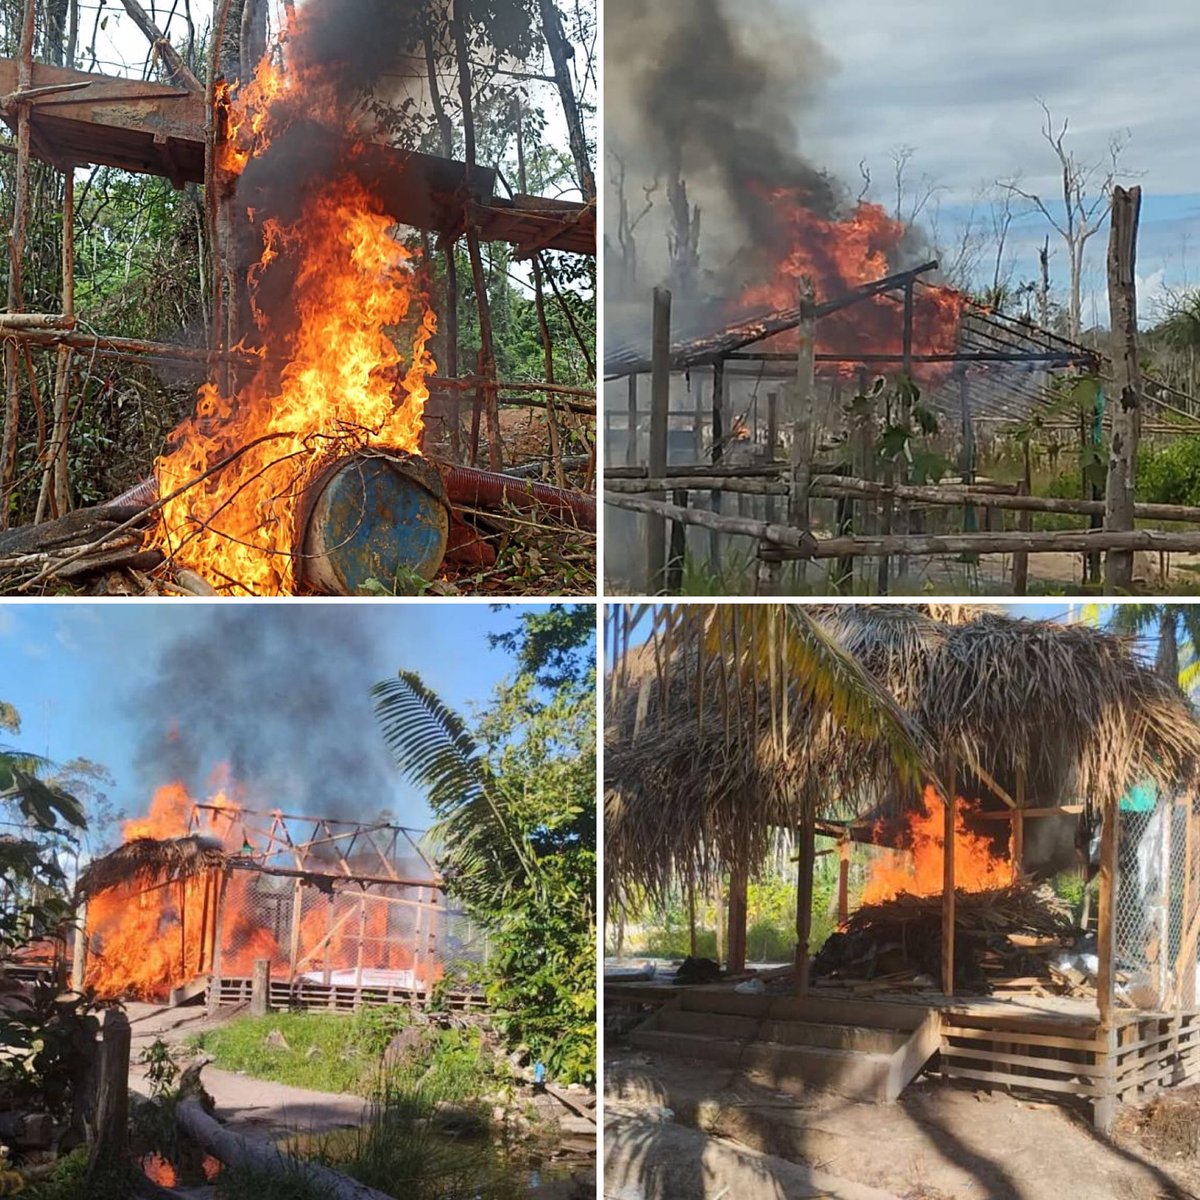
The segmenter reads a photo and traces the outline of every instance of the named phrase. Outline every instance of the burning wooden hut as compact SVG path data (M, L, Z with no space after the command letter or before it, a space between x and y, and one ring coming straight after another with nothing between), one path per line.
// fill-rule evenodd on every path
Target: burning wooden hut
M77 888L86 910L85 937L76 939L74 978L104 996L180 1003L204 997L211 1009L248 1000L259 1005L349 1008L367 1004L422 1003L456 960L472 955L464 917L447 909L441 879L415 832L385 821L367 822L250 811L219 794L207 802L195 802L180 784L159 788L147 817L126 823L124 845L87 866ZM473 1003L471 995L459 993L458 1004Z
M647 646L617 655L606 739L606 854L614 904L633 894L726 892L728 911L727 973L740 978L746 966L746 880L781 829L794 836L799 860L795 962L787 981L750 996L723 984L679 994L636 1035L649 1045L736 1056L732 1061L757 1064L781 1086L806 1082L891 1099L935 1052L946 1075L1089 1100L1100 1124L1108 1124L1117 1102L1200 1074L1200 1014L1196 992L1197 940L1200 935L1200 819L1195 798L1200 726L1181 694L1135 658L1126 640L1088 626L1014 619L981 609L941 613L904 607L824 606L751 617L740 607L663 610ZM860 945L809 947L817 840L839 855L839 935ZM1036 883L1061 867L1065 857L1097 885L1093 944L1082 942L1072 914ZM849 849L856 843L872 846L872 871L850 894ZM837 686L804 682L797 664L824 653ZM842 1030L808 1055L813 1024ZM871 1069L853 1056L867 1043L881 1056ZM887 719L865 724L861 714L873 705Z

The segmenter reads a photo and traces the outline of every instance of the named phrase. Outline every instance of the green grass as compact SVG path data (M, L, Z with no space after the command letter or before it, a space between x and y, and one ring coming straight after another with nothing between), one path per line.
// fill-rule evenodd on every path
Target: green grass
M212 1056L217 1067L312 1090L368 1095L377 1078L381 1056L394 1035L406 1027L411 1017L401 1008L369 1008L353 1014L315 1013L276 1013L261 1017L244 1017L191 1038L188 1043ZM267 1038L276 1031L284 1037L287 1049L268 1046Z
M240 1018L216 1029L195 1035L189 1043L213 1057L217 1067L312 1090L375 1096L381 1085L381 1059L393 1036L411 1025L411 1014L402 1008L369 1008L353 1014L319 1013L282 1013ZM457 1102L503 1086L508 1076L506 1065L499 1063L486 1047L479 1029L443 1029L424 1025L415 1032L413 1043L391 1073L391 1086L418 1087L437 1099ZM287 1048L268 1045L268 1038L277 1031L283 1037Z

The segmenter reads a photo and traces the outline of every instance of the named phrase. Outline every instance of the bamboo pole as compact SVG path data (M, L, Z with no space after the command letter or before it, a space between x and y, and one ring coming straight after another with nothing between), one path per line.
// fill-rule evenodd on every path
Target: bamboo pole
M711 461L714 466L719 464L723 459L725 368L724 360L718 359L713 365ZM715 531L710 531L709 544L709 564L711 571L719 573L721 558L720 535ZM710 487L709 492L710 510L720 515L722 508L722 498L720 490Z

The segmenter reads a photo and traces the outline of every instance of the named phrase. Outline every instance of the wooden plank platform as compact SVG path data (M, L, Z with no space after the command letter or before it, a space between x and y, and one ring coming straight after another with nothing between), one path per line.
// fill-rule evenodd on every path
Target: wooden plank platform
M428 989L393 986L355 986L351 984L323 984L301 979L290 984L286 979L272 978L269 987L269 1002L272 1009L290 1009L350 1011L373 1006L401 1006L426 1007L431 999ZM251 998L252 978L223 976L214 984L210 984L207 1001L210 1008L248 1004ZM452 991L444 994L442 1001L451 1011L481 1011L487 1007L481 992Z

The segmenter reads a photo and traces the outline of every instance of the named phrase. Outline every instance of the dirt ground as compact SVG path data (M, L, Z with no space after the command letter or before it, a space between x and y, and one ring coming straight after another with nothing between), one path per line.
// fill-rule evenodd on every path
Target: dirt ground
M628 1122L620 1155L606 1145L605 1195L624 1200L713 1200L774 1200L820 1194L850 1198L850 1192L798 1190L782 1168L797 1163L834 1177L840 1185L861 1185L904 1200L1056 1200L1064 1196L1091 1200L1199 1200L1200 1154L1186 1152L1187 1114L1172 1113L1148 1131L1138 1109L1125 1111L1112 1138L1098 1135L1083 1113L999 1092L987 1093L924 1078L913 1084L895 1105L869 1105L818 1092L797 1100L750 1081L740 1072L627 1050L610 1052L605 1066L606 1122ZM662 1190L665 1176L654 1167L677 1126L703 1131L709 1138L675 1169L692 1171L684 1190ZM712 1162L709 1143L758 1152L757 1185L749 1190L738 1166ZM1200 1094L1192 1099L1191 1118L1200 1117Z
M361 1097L303 1089L218 1069L210 1064L203 1069L202 1082L216 1103L216 1116L233 1129L247 1135L270 1139L293 1133L314 1133L360 1125L365 1102ZM144 1095L150 1094L143 1069L137 1064L143 1050L159 1037L174 1048L181 1048L189 1035L225 1023L229 1018L208 1019L203 1008L185 1007L167 1011L151 1004L127 1003L126 1008L132 1028L130 1086Z

